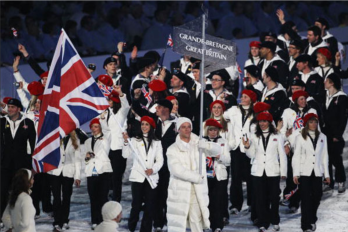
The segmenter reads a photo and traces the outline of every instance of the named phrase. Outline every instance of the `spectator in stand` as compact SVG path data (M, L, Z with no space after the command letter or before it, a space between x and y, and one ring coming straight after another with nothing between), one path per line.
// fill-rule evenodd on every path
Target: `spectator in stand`
M123 32L120 31L120 16L119 9L117 8L113 8L108 11L108 13L106 17L106 22L105 22L99 27L97 31L100 33L103 38L104 43L106 52L110 53L110 54L116 50L116 45L120 42L125 41Z
M135 45L135 46L139 47L141 46L142 38L143 34L147 28L151 25L150 21L143 15L143 9L142 4L137 2L132 5L128 14L122 22L120 29L124 34L125 36L125 40L131 47Z
M38 22L33 18L34 17L28 16L25 18L25 22L28 33L28 37L26 40L26 44L29 44L29 48L30 46L33 50L33 52L32 54L34 58L40 60L44 60L45 58L45 52L46 52L44 48L40 42L42 38L42 37L40 34L40 29L38 25Z
M105 52L105 50L103 47L102 43L103 39L101 35L94 29L95 23L92 17L87 15L88 16L84 16L81 20L81 27L78 31L78 36L80 40L81 40L83 44L91 54L96 55Z
M220 20L217 28L216 35L224 38L230 40L232 39L232 32L235 27L243 28L243 33L245 37L249 37L254 36L256 35L258 31L256 27L254 25L252 21L243 14L244 6L242 2L231 2L231 12Z
M279 30L279 24L277 24L274 15L274 3L270 1L262 1L260 5L261 10L259 10L257 16L256 21L256 25L259 31L269 31L273 33L277 33Z
M157 9L154 14L154 22L145 32L143 37L141 49L146 50L165 47L170 33L172 32L172 28L167 24L168 16L168 11L164 9ZM152 35L156 35L155 37Z
M76 22L72 20L68 20L65 24L64 30L65 30L69 38L78 52L81 56L88 55L90 55L87 50L84 46L82 42L79 38L77 32L77 24Z
M348 13L344 12L340 14L339 17L339 27L347 27L348 25Z

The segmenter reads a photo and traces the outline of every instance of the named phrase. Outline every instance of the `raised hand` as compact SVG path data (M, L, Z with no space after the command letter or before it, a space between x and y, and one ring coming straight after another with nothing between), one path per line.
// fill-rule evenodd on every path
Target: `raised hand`
M17 72L18 71L18 67L20 59L20 56L16 56L13 63L13 68L14 72Z
M20 44L18 44L18 50L22 53L24 57L27 57L29 55L24 45Z
M132 51L131 54L131 59L135 59L137 56L137 52L138 50L136 46L134 46Z
M285 18L284 13L281 9L277 9L276 14L281 24L284 24L285 23L284 16Z

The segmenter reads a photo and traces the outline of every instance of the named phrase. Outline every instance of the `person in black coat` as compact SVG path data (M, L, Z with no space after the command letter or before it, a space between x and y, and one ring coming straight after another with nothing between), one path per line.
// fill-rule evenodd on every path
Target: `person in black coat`
M299 72L296 66L297 62L296 63L296 58L301 54L302 48L302 42L298 40L295 40L291 41L288 47L288 48L290 59L288 63L289 71L289 75L288 79L289 87L293 80L294 78L294 77L298 76L298 72ZM290 88L288 88L288 95L291 96L291 92Z
M14 175L19 169L24 168L31 170L32 168L32 158L31 156L34 151L36 137L36 133L33 121L25 117L21 112L23 108L22 104L18 99L12 98L7 102L8 111L8 115L0 119L1 143L1 216L4 211L7 204L8 194L12 179ZM28 143L29 143L31 151L28 155Z
M270 66L265 70L265 74L263 76L263 82L266 86L263 91L261 101L271 105L271 107L269 111L272 115L274 119L274 122L277 123L280 119L284 109L289 105L289 101L287 98L286 93L286 89L284 89L280 83L278 83L279 79L277 70L274 67Z
M278 76L278 81L284 88L288 88L288 83L289 69L284 61L275 54L276 48L276 44L273 44L275 43L268 41L264 41L260 46L260 57L263 59L258 65L261 70L261 75L263 76L267 67L272 66L276 69Z
M317 50L322 47L327 47L327 45L325 41L324 42L321 36L321 30L316 26L311 26L313 27L309 27L307 31L307 37L308 41L304 41L307 43L306 45L303 53L306 54L310 55L312 59L312 63L313 67L317 67L318 66L317 57Z
M321 17L320 17L316 19L314 25L318 27L321 31L321 36L324 42L325 41L328 45L329 49L331 53L332 54L336 54L338 51L338 42L336 38L331 34L330 34L328 30L330 29L327 20ZM334 58L333 56L331 62L334 62Z
M178 101L179 105L179 112L177 113L183 117L191 118L192 113L190 107L190 95L187 90L185 86L185 84L189 79L190 77L180 71L176 69L175 68L171 81L171 87L173 87L169 90L170 94L175 96Z
M225 88L228 84L229 82L229 78L228 76L225 72L219 71L212 73L211 83L212 89L204 91L204 100L203 119L205 120L210 117L211 113L210 108L210 104L215 101L218 100L222 101L225 105L227 110L233 106L237 105L237 101L235 96L229 91Z
M345 169L343 163L342 154L345 143L343 136L347 123L348 115L347 108L348 100L347 95L341 90L341 81L338 75L332 72L326 79L324 83L327 91L325 104L324 107L324 126L323 131L327 137L329 159L330 187L332 190L334 187L335 181L338 182L338 192L341 193L345 192L345 186L346 178ZM333 174L332 165L335 166L335 178L333 178Z
M312 69L312 61L310 56L306 54L302 54L296 58L296 62L297 62L296 66L299 71L299 77L305 84L306 88L306 92L316 100L319 104L323 104L325 96L325 92L323 79L317 72ZM297 79L299 78L294 77Z
M156 189L157 193L156 208L154 218L154 227L156 231L162 231L163 228L167 221L166 217L167 207L166 203L168 194L168 190L169 182L170 175L167 163L167 158L166 154L168 147L172 145L175 141L177 135L177 131L175 129L176 123L176 118L171 115L173 104L168 99L163 99L159 101L156 110L156 115L158 118L156 121L156 127L155 134L157 138L161 141L163 152L163 156L164 160L163 165L159 172L159 180L158 185Z

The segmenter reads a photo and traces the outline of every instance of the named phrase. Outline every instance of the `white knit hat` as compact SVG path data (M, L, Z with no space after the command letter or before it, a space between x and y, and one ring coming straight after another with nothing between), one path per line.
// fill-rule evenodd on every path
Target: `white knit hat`
M191 120L185 117L179 117L177 120L176 125L177 131L179 130L180 126L184 123L189 122L191 126L192 129L192 124Z
M104 221L108 220L112 220L116 218L121 212L122 210L122 205L115 201L109 201L105 203L102 208L102 216Z

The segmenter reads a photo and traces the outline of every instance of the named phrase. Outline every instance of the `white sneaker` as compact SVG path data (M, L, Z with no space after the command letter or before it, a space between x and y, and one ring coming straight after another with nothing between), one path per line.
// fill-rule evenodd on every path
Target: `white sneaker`
M162 232L162 228L158 227L153 231L158 232Z
M63 231L61 227L59 225L55 225L53 231L55 232L59 232Z
M221 232L221 230L222 229L218 228L217 229L216 228L214 232Z
M66 223L64 223L62 228L63 230L67 230L71 227Z
M273 231L279 231L280 230L280 226L278 225L273 225Z
M96 230L95 229L97 226L97 224L93 224L91 228L92 230Z
M338 193L344 193L346 191L345 182L340 182L342 183L338 183Z
M264 227L260 227L259 230L259 232L266 232L268 230Z
M231 214L236 215L240 212L239 211L237 208L233 208L232 207Z

